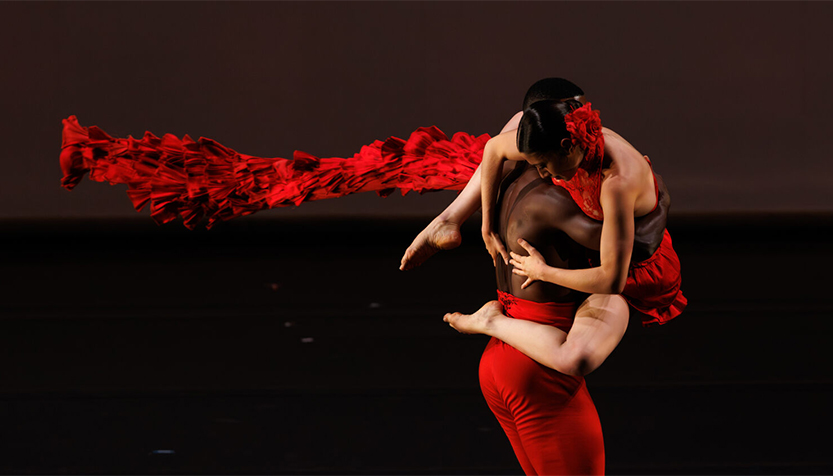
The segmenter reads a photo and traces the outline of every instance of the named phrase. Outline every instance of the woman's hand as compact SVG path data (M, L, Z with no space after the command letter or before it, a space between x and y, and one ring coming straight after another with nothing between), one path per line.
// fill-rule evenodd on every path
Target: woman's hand
M495 232L488 229L482 229L482 236L488 252L493 260L493 264L496 268L497 258L501 257L505 264L509 265L509 256L503 243L499 235Z
M522 289L526 288L535 281L544 280L544 272L548 267L542 255L531 245L523 239L518 239L518 243L526 250L529 256L522 256L511 251L511 257L510 264L514 265L513 273L518 275L527 277L527 280L521 285Z

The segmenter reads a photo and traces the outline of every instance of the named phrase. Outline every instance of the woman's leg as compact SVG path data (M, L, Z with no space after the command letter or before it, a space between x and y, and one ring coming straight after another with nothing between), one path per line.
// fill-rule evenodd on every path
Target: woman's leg
M592 294L578 308L571 328L567 333L555 327L526 320L507 317L503 312L503 307L496 301L491 301L473 314L449 313L444 316L444 320L457 330L464 333L491 335L510 345L538 363L565 374L579 376L586 375L599 367L618 344L627 329L629 310L627 303L621 295Z
M466 186L453 202L424 229L418 235L406 251L401 260L400 270L407 270L417 267L438 251L452 249L460 245L462 238L460 232L460 226L481 207L480 180L480 167L478 167ZM517 128L523 112L518 112L504 127L500 133ZM504 177L511 169L512 165L505 163L503 173Z
M629 308L627 302L621 295L601 294L592 294L577 309L574 322L560 350L562 354L562 364L570 375L586 375L600 366L616 347L621 340L627 328L629 317Z

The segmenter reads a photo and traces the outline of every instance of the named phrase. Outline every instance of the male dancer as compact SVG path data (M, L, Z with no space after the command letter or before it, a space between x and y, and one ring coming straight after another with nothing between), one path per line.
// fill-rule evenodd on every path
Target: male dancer
M457 330L466 333L482 333L493 336L481 359L479 376L484 397L503 428L526 474L604 474L603 440L597 413L584 383L583 375L598 367L616 346L624 333L628 322L609 318L603 300L583 304L577 313L576 304L584 300L584 294L546 282L536 282L524 289L520 286L525 279L512 273L510 267L498 260L496 271L500 304L494 301L473 315L449 314L444 319ZM540 178L533 167L519 163L504 180L497 209L500 236L511 249L522 253L516 239L523 237L540 251L550 265L572 268L586 267L588 249L598 249L602 224L588 218L574 202L567 191ZM636 221L635 252L642 254L651 252L661 240L670 199L665 192L656 211ZM508 318L501 313L501 303L505 308Z

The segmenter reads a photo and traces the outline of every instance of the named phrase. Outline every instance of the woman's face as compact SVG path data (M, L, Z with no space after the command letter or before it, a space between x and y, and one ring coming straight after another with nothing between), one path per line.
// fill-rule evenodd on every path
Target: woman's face
M540 176L544 179L548 180L554 178L560 180L570 180L576 173L584 157L584 151L578 146L575 145L571 147L566 155L560 154L532 155L527 155L527 162L531 165L535 166Z

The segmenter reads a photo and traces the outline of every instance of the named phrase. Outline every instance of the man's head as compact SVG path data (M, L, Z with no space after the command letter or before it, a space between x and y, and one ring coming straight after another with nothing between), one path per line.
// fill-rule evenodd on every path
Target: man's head
M556 100L575 99L579 101L583 104L586 103L585 93L579 86L563 78L545 78L536 82L528 89L523 102L523 110L525 110L532 104L538 101L545 100Z

